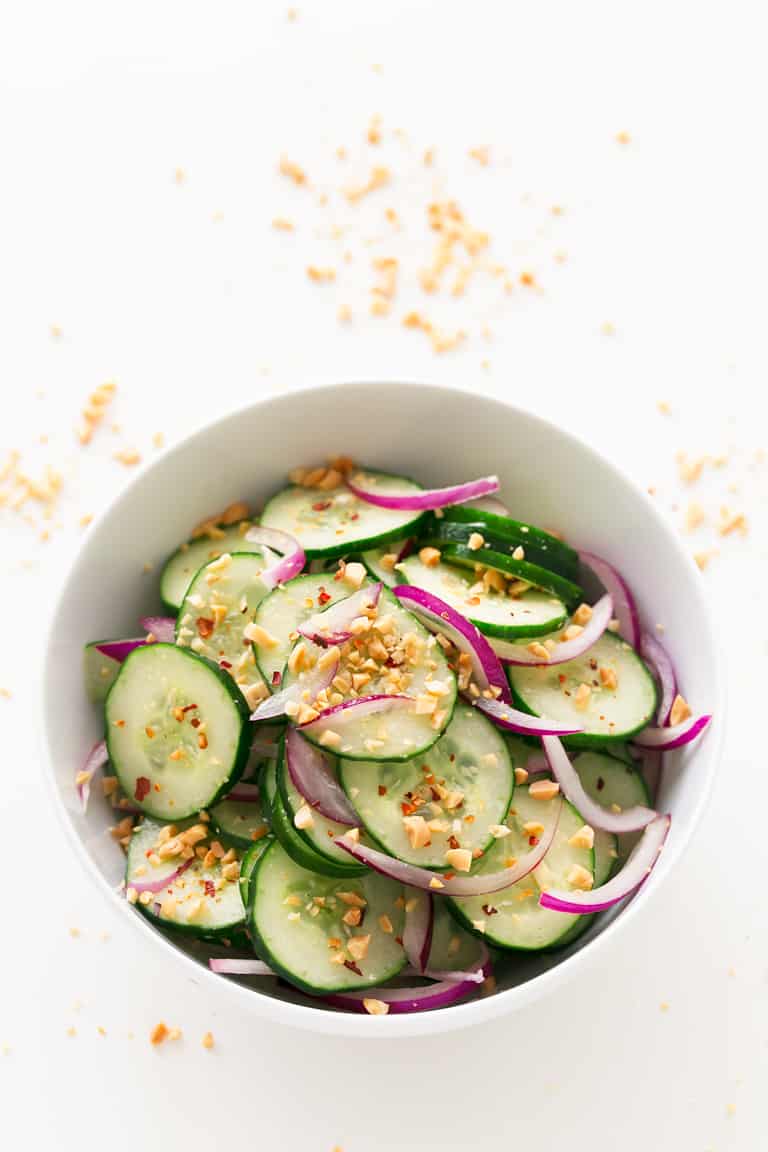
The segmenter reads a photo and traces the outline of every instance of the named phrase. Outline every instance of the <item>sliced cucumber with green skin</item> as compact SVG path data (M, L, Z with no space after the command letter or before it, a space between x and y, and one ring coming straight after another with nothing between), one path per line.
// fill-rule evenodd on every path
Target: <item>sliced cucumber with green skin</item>
M132 836L127 855L125 883L127 890L139 881L160 880L165 872L169 878L168 884L147 904L137 902L135 907L156 924L204 938L227 936L245 924L245 909L238 881L226 881L219 861L207 868L197 856L180 875L170 878L179 866L179 858L163 861L156 868L149 863L148 856L157 845L162 823L145 818ZM180 832L195 821L174 822Z
M260 799L242 802L235 800L224 799L210 809L210 816L215 828L222 838L242 848L247 848L262 838L268 830Z
M564 738L567 744L576 747L587 747L616 741L623 742L650 723L657 707L657 688L650 671L630 645L611 632L606 632L582 657L555 666L507 667L508 677L516 706L531 714L583 728L585 732ZM599 668L607 668L616 673L618 684L615 691L602 686ZM576 708L576 693L583 683L591 689L585 708Z
M482 950L481 945L477 937L466 932L449 912L446 902L437 896L433 901L434 912L432 938L427 968L437 971L465 971L481 959Z
M86 644L84 648L84 677L86 692L90 700L94 703L103 703L120 670L121 664L100 651L97 645L101 643L109 643L109 641L101 641Z
M402 945L404 891L400 885L367 869L360 878L335 879L306 870L290 857L279 843L273 843L262 855L251 877L251 902L248 921L258 954L291 984L313 995L376 986L399 974L407 960ZM357 904L362 904L360 925L351 926L342 919ZM369 937L364 957L360 953L361 945L349 942Z
M277 587L260 602L254 618L255 623L262 627L276 643L256 646L257 661L265 681L274 691L278 691L281 684L275 682L275 673L281 677L294 642L290 637L309 617L351 594L354 590L347 582L334 580L331 573L300 576Z
M188 650L166 643L156 643L136 648L123 663L105 703L106 735L109 756L125 794L148 815L175 821L211 806L237 782L249 757L251 735L248 705L233 679L214 664Z
M371 679L355 693L340 693L346 700L358 695L392 694L400 691L412 698L426 695L429 683L441 684L445 690L433 714L418 714L414 707L394 707L389 711L356 719L345 716L341 746L335 749L346 759L377 760L405 760L423 753L436 742L450 721L457 695L456 679L448 664L442 648L417 619L401 605L388 589L382 589L369 636L377 636L377 623L386 617L393 618L392 628L384 638L415 636L413 652L418 646L420 653L413 664L407 659L400 667L407 673L406 682L400 689L393 688L393 678L399 669L382 664L380 672L370 670ZM347 672L354 671L349 662L349 654L358 651L354 643L348 642L340 646L341 658L334 684ZM321 734L303 726L302 733L310 742L320 745ZM323 650L307 641L298 641L306 644L311 654L317 658ZM293 683L294 675L288 670L283 678L285 686Z
M244 908L248 910L250 903L250 881L256 865L262 854L275 838L268 834L250 845L243 855L240 865L239 887Z
M293 823L293 817L287 812L279 788L272 802L271 819L272 832L291 858L304 868L325 876L339 877L360 876L366 871L365 866L335 861L317 851L308 838L303 837ZM339 826L342 832L348 830Z
M577 580L579 571L578 553L555 537L531 525L524 524L503 516L469 507L455 506L443 510L443 515L423 530L423 534L448 543L466 544L471 533L478 532L485 538L486 546L503 553L511 552L520 545L525 550L525 559L571 580Z
M563 602L548 592L533 588L518 597L511 597L504 592L475 590L476 577L463 568L441 562L433 566L426 566L416 553L397 564L396 571L402 578L402 583L414 585L439 597L467 618L482 632L490 637L515 638L545 635L565 625L568 613Z
M583 592L578 584L540 566L524 560L516 560L510 555L482 547L474 550L465 545L455 544L443 544L437 540L444 561L470 568L475 570L478 566L497 570L505 574L527 582L535 587L549 592L563 602L569 610L577 606L583 598Z
M452 866L445 860L448 848L486 849L493 839L490 827L504 822L514 788L512 765L504 738L488 719L471 706L459 702L446 732L424 755L406 761L377 763L346 760L340 762L340 780L367 832L383 850L401 860L427 868L444 871ZM403 815L421 815L431 826L429 845L412 848Z
M345 874L357 874L360 868L351 863L352 859L346 851L335 844L334 840L348 831L348 827L330 819L313 809L308 810L312 822L299 829L295 822L298 813L306 807L304 799L296 789L288 771L285 754L277 764L277 785L282 807L292 826L293 833L307 844L316 853L326 861L343 869Z
M399 556L406 542L407 538L392 540L385 546L363 552L360 557L372 580L381 582L388 587L393 587L401 582L393 564L383 562L385 558L390 558Z
M263 812L270 825L272 821L272 810L277 790L277 759L265 761L259 776L259 786L261 791Z
M572 934L575 925L582 917L541 908L538 902L543 887L569 890L571 886L567 878L576 864L593 874L594 859L593 850L571 846L569 840L584 824L582 817L569 803L563 802L557 832L544 860L534 871L516 884L490 895L472 897L448 898L451 911L468 931L478 934L488 943L504 949L533 951L562 946ZM473 870L473 874L493 873L502 869L510 858L518 858L529 850L529 835L522 829L527 822L538 822L546 826L554 817L558 800L544 801L532 798L527 787L518 787L507 824L512 829L509 835L496 841Z
M252 553L231 553L229 563L221 570L216 567L222 561L213 561L202 567L192 580L182 603L176 625L176 643L212 660L229 673L245 693L255 685L263 685L263 678L257 664L253 645L244 639L244 630L252 621L257 607L268 591L259 577L267 565L263 558Z
M424 513L381 508L358 499L346 485L328 491L291 486L281 491L269 501L262 515L262 525L289 533L299 541L309 559L320 556L335 557L376 547L389 540L416 534ZM408 479L379 472L366 471L364 477L367 484L374 483L377 491L410 494L422 491L421 486Z
M638 769L608 754L589 751L580 754L573 761L585 791L596 802L609 809L614 804L623 809L639 806L651 806L651 800L646 782ZM612 870L623 863L641 836L641 832L625 833L613 838L614 854L610 857ZM596 857L598 850L598 840L603 841L609 834L595 830L595 845Z
M164 605L170 614L176 615L181 605L190 583L201 567L226 552L253 552L261 554L260 546L249 544L244 537L254 521L243 521L242 523L216 528L222 535L214 539L207 535L200 536L181 545L166 562L160 578L160 594Z

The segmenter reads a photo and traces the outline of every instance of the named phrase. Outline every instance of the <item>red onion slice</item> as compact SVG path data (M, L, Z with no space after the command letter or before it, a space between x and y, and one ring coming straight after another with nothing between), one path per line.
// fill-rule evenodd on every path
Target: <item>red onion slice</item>
M241 803L258 803L260 800L260 790L258 785L246 783L241 780L223 799L226 801L231 801Z
M137 893L147 892L158 893L171 884L195 862L194 856L193 858L183 861L175 870L161 878L143 881L139 880L130 880L127 886L133 888Z
M582 633L575 639L558 643L546 659L532 654L524 644L516 645L507 644L504 648L505 655L501 659L502 663L515 666L549 666L561 664L583 655L597 642L605 631L613 615L614 608L611 594L606 594L593 606L591 618L584 627Z
M656 817L645 829L641 838L631 853L623 868L605 884L591 891L570 891L551 890L542 892L538 902L542 907L566 913L583 914L599 912L621 901L644 883L657 861L666 840L671 822L671 815L665 814Z
M103 768L108 761L108 754L106 741L102 740L93 746L76 776L76 790L81 803L83 813L87 811L91 781L96 772Z
M585 791L579 777L559 739L554 736L544 736L542 742L549 766L567 800L575 807L587 824L594 828L617 834L636 831L647 826L658 816L657 812L644 806L637 805L619 812L614 812L604 807L592 799Z
M447 1006L462 998L472 991L476 991L479 977L481 982L491 974L491 964L487 949L483 948L481 958L471 967L460 981L449 979L425 987L404 988L372 988L355 992L330 994L322 998L335 1007L353 1011L366 1012L364 1000L379 1000L388 1005L391 1014L414 1012L435 1009Z
M360 843L354 843L343 836L335 838L334 843L345 850L356 859L380 873L404 884L440 895L455 896L472 896L488 894L501 890L521 880L538 866L546 855L555 837L562 808L562 797L557 800L556 813L550 825L540 837L538 844L511 866L499 872L482 875L447 878L443 875L406 863Z
M640 636L639 618L634 598L628 585L617 569L604 559L588 551L579 551L579 558L582 563L592 570L613 600L615 617L619 620L619 634L634 647L638 647Z
M472 623L440 598L424 590L411 585L398 585L391 590L404 606L426 624L432 631L436 631L447 637L461 652L468 654L472 662L473 678L479 689L483 691L491 687L499 689L503 701L512 702L509 685L499 659L486 638Z
M571 735L583 731L583 729L552 721L517 710L509 704L496 700L480 698L471 702L499 726L512 732L524 735L544 736L551 735Z
M276 976L277 974L265 963L256 959L230 958L209 958L208 964L211 971L218 974L229 975L258 976Z
M417 890L406 894L405 913L405 925L403 935L403 946L410 964L420 974L424 972L427 965L432 942L434 911L432 894L428 891Z
M377 606L382 588L382 583L376 583L360 589L349 596L333 604L324 611L315 614L298 626L299 633L322 646L342 644L351 638L352 634L350 630L353 621Z
M245 537L248 542L272 548L283 554L279 562L264 570L259 578L266 587L273 588L279 584L291 580L301 572L305 563L305 553L298 541L291 535L272 528L256 525L249 529Z
M276 693L262 702L251 715L251 721L261 721L284 715L286 706L290 702L300 702L305 691L309 691L309 699L314 700L318 694L329 686L338 669L339 655L338 649L331 648L328 663L321 668L317 666L302 674L286 688Z
M486 977L481 970L477 971L465 970L446 970L426 969L420 974L430 979L441 982L454 982L469 981L480 985Z
M171 643L175 643L175 619L170 617L156 616L147 616L140 619L141 627L148 633L152 633L157 641L162 642Z
M291 779L296 789L310 806L329 819L348 826L359 825L359 819L352 808L346 795L331 771L327 757L317 748L304 739L295 728L289 726L286 733L285 744L286 765Z
M369 716L407 707L413 707L415 703L414 699L406 695L396 694L389 695L376 694L348 700L325 710L315 719L300 726L300 731L308 732L317 739L329 726L342 734L348 723L356 723L360 720Z
M648 727L633 737L633 743L639 747L666 751L675 749L691 742L699 736L708 726L712 718L711 713L692 717L674 727Z
M492 494L498 491L500 487L497 476L490 476L469 482L444 488L425 490L415 493L382 493L354 482L357 478L365 480L364 476L347 479L347 486L354 495L365 502L379 507L407 511L427 511L451 505L460 504L479 497Z
M669 724L669 719L672 706L677 693L677 681L673 663L667 651L653 635L648 633L642 633L640 641L640 653L642 657L655 673L660 689L660 702L657 714L657 722L659 726L663 727Z
M145 645L145 637L107 641L95 645L96 649L105 656L121 664L135 648Z

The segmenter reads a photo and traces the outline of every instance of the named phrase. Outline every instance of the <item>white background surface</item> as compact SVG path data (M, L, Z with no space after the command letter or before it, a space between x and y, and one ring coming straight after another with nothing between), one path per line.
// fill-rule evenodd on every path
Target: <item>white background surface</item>
M0 448L18 448L34 476L49 462L66 477L50 541L12 512L0 509L2 620L0 721L3 745L3 947L0 987L0 1109L4 1141L57 1149L166 1148L180 1139L323 1152L528 1145L636 1152L753 1152L766 1146L768 939L763 895L768 858L761 821L765 767L757 726L764 711L766 466L756 454L765 444L766 82L757 6L390 3L306 3L292 23L283 4L25 4L0 8ZM155 431L171 443L216 414L316 376L433 378L507 396L571 427L648 486L678 524L688 499L700 500L712 521L722 503L749 516L750 535L720 540L704 525L690 548L721 547L705 573L729 660L730 705L725 753L712 805L687 859L627 931L598 952L592 971L540 1004L471 1032L398 1044L360 1044L283 1031L203 998L111 912L74 860L46 796L37 760L40 623L82 533L79 517L100 511L131 476L112 456L127 445L151 458ZM458 200L472 224L492 234L492 260L535 273L540 292L480 277L463 300L423 297L414 276L432 249L423 209L433 194ZM119 381L113 419L83 451L72 432L89 390L110 377ZM390 318L367 317L372 257L400 257L402 285ZM423 334L402 329L399 319L412 306L471 335L460 349L436 358ZM689 494L676 477L674 453L729 455ZM374 162L390 166L392 185L352 210L337 189L364 180ZM160 1018L185 1030L182 1042L153 1051L147 1033ZM306 168L313 188L298 189L276 173L282 152ZM304 273L310 262L340 269L336 285L312 285ZM364 142L369 118L381 114L384 142L377 151ZM395 237L382 214L391 205L406 225ZM466 153L487 144L492 163L482 168ZM292 236L271 229L276 214L296 222ZM356 314L349 327L335 323L342 302ZM210 1028L217 1047L204 1052L199 1039ZM434 169L420 163L429 146L437 152Z

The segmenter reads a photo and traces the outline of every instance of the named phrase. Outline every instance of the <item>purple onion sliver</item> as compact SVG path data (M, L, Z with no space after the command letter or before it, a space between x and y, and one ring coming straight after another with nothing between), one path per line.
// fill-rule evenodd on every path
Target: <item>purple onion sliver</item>
M141 626L147 633L151 633L157 641L167 643L175 643L175 619L170 617L156 616L147 616L140 619Z
M552 666L567 662L584 654L598 641L605 631L613 615L614 607L611 595L607 593L593 606L591 618L585 626L581 634L574 639L558 643L548 654L546 658L532 654L525 644L504 644L504 654L501 658L502 663L514 666Z
M708 726L712 718L711 713L692 717L678 725L673 727L648 727L633 737L633 743L642 748L654 749L660 751L670 751L688 744L698 737Z
M657 716L657 724L661 727L668 726L671 711L677 692L677 682L674 666L671 658L661 643L651 633L642 633L640 643L640 653L645 662L650 665L656 676L660 689L660 700Z
M579 551L579 558L582 563L592 570L613 600L614 612L619 624L619 634L636 649L639 643L640 635L639 618L634 598L628 585L617 569L604 559L588 551Z
M286 765L293 785L308 804L327 818L346 826L359 825L359 820L332 771L327 758L322 751L304 739L295 728L290 725L286 732L285 745Z
M287 533L260 525L254 525L246 534L245 538L248 542L272 548L283 554L279 562L264 570L259 578L266 587L271 588L292 579L302 571L306 558L303 548L295 538Z
M392 589L393 593L406 608L412 612L430 628L445 636L463 653L469 655L472 665L473 675L478 688L482 691L492 687L498 689L501 699L511 703L511 696L508 681L498 658L487 639L470 621L441 599L433 594L412 585L398 585Z
M92 747L76 777L76 790L81 803L83 813L87 811L91 781L96 772L100 770L108 761L108 753L106 741L102 740Z
M411 893L406 893L405 904L405 925L403 933L403 946L410 963L417 972L423 973L427 965L431 947L434 919L434 908L432 895L430 891L417 890Z
M350 630L354 620L377 606L383 585L379 582L360 589L351 595L334 603L323 611L312 615L298 627L298 633L323 646L342 644L351 638L352 634Z
M667 837L671 822L671 815L659 815L644 829L643 834L622 869L604 884L590 891L561 891L552 889L541 893L538 904L545 908L571 914L589 914L602 911L624 899L644 883L657 862Z
M246 783L241 780L220 802L228 801L240 803L258 803L260 800L260 790L258 785Z
M171 874L154 880L130 880L127 887L135 889L138 893L146 892L158 893L168 886L172 884L194 862L194 858L182 862Z
M604 807L590 797L584 789L578 774L559 739L554 736L544 736L542 740L543 748L551 771L565 797L580 814L584 821L591 827L618 834L640 830L650 824L658 815L655 811L644 806L637 805L619 812L614 812Z
M135 648L145 645L145 637L100 642L93 646L106 657L111 659L121 664Z
M471 702L499 726L517 734L540 736L552 735L557 736L576 734L583 731L582 728L547 720L518 710L507 704L497 700L489 700L482 697Z
M374 694L344 701L325 710L316 718L300 726L300 730L307 732L315 736L329 725L342 726L348 721L354 723L367 716L387 712L397 708L412 707L415 703L414 698L401 694Z
M338 668L339 654L338 649L331 648L328 659L324 660L323 667L319 667L319 663L307 673L303 673L285 688L260 703L250 717L252 721L261 721L284 715L286 704L294 701L298 702L305 691L310 692L310 699L315 699L317 695L329 686Z
M273 976L277 975L269 966L262 961L255 959L227 958L208 958L209 969L215 973L225 975L262 976Z
M555 813L549 826L541 836L538 843L527 853L515 861L513 865L499 872L472 876L454 876L449 879L442 875L397 859L382 852L352 841L345 836L335 838L334 843L345 850L357 860L383 875L410 886L431 892L436 895L459 896L472 896L489 894L503 889L521 880L538 866L546 855L555 837L562 809L562 796L556 800Z
M330 994L322 998L335 1007L353 1011L366 1012L365 1000L379 1000L388 1005L390 1014L414 1012L444 1007L462 998L469 993L477 990L476 974L480 974L482 981L492 973L491 964L487 949L483 948L482 958L472 967L461 981L447 980L419 988L372 988L355 992Z
M358 479L365 480L365 476L357 476L347 480L347 486L354 495L365 502L379 507L407 511L426 511L466 502L481 496L490 495L498 491L500 486L497 476L490 476L462 484L438 489L424 490L414 493L378 493L374 488L358 485L353 481Z

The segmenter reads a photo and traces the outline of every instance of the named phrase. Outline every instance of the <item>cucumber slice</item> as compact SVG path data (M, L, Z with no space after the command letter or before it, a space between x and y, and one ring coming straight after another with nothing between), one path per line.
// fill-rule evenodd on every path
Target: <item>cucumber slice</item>
M109 641L100 641L87 644L84 648L84 679L87 696L94 703L103 703L120 670L121 663L103 654L97 647L97 643L105 643Z
M451 868L444 855L450 847L484 851L493 840L490 827L503 823L515 788L512 765L503 736L487 718L467 704L458 704L445 734L424 755L406 761L377 763L341 760L340 779L366 830L383 850L406 862L442 871ZM412 848L403 820L405 815L421 815L431 826L429 845Z
M211 662L183 648L162 642L136 648L125 660L105 703L106 734L109 756L125 794L148 814L163 819L180 819L212 805L235 784L248 760L251 736L248 705L234 681Z
M271 759L264 762L259 778L259 785L262 797L263 812L269 823L272 823L272 811L277 790L277 759Z
M266 683L278 691L279 683L274 683L275 674L281 677L294 642L290 637L302 623L315 613L350 595L353 590L347 582L334 580L332 574L320 573L312 575L303 575L275 588L258 606L254 619L274 640L274 644L256 646L256 652L258 664Z
M190 583L200 568L225 552L255 552L261 554L261 546L249 544L244 538L253 521L244 521L240 524L219 527L216 531L222 534L214 539L207 535L200 536L181 545L165 563L160 579L160 594L165 608L173 615L177 614Z
M262 556L251 553L232 553L230 561L223 570L217 570L217 560L206 564L192 579L181 606L176 625L176 643L210 659L229 672L254 707L259 695L253 688L265 684L257 664L253 645L244 639L244 629L253 619L257 607L268 591L259 578L266 565Z
M394 566L390 561L398 556L404 547L407 537L391 541L385 546L363 552L360 557L372 580L381 582L387 587L393 587L400 582L399 575Z
M647 786L641 772L633 766L608 754L589 751L577 756L573 762L585 790L590 797L598 803L608 808L615 804L624 809L638 805L651 807L651 800ZM611 871L623 863L641 836L642 832L632 832L613 837L613 854L609 854ZM598 853L598 841L602 842L610 834L595 830L595 846L596 858ZM601 849L605 847L601 842Z
M443 515L435 520L424 533L448 543L467 543L470 533L477 532L484 536L487 546L502 553L511 552L520 545L525 550L525 559L557 573L570 580L577 580L579 571L578 553L569 546L550 534L532 525L471 506L453 506L443 510Z
M561 945L572 938L574 926L582 917L541 908L537 900L543 887L569 889L568 875L576 864L593 873L594 859L592 850L571 846L568 839L585 824L579 813L568 803L564 802L555 839L540 866L516 884L490 895L447 899L452 911L469 931L482 935L486 942L505 949L533 951ZM531 798L527 787L518 787L506 825L512 829L510 835L496 841L472 872L481 874L499 871L510 857L518 857L529 850L529 835L522 830L528 821L544 823L553 818L555 801L543 801Z
M228 881L224 876L219 861L207 868L197 856L177 879L169 879L179 866L179 858L163 861L156 867L151 864L149 857L159 844L159 837L163 824L146 817L134 832L128 850L125 881L127 889L140 880L161 879L165 873L169 878L168 884L146 905L139 902L135 906L153 922L197 936L208 938L230 934L245 923L245 910L238 881ZM180 833L195 822L191 820L175 823Z
M304 799L295 787L287 768L286 758L283 754L277 766L277 785L282 807L292 826L293 833L307 844L323 859L343 869L344 874L359 874L359 866L352 864L350 855L334 843L335 838L341 836L348 830L346 826L325 817L315 810L311 810L311 825L297 828L295 821L297 815L305 806Z
M300 834L300 830L295 827L293 815L287 812L279 788L273 800L271 813L272 831L287 853L296 863L313 872L326 876L338 877L359 876L365 872L365 866L333 860L317 851L310 839ZM343 833L347 828L334 825L339 830L336 834Z
M251 844L242 857L240 865L239 887L244 908L248 910L250 903L250 881L256 865L262 854L273 840L272 836L265 836Z
M247 848L264 837L269 829L262 808L260 799L244 802L226 799L211 807L210 816L215 828L222 838L242 848Z
M399 563L396 570L402 578L402 582L421 588L439 597L467 618L486 635L508 639L544 635L563 627L567 618L567 610L562 601L550 593L533 588L517 597L511 597L504 592L482 589L482 583L465 569L441 562L431 567L424 564L416 553Z
M364 988L377 985L398 974L407 962L402 946L404 898L402 886L369 870L359 878L334 879L308 871L292 860L279 843L273 843L262 855L251 878L251 901L249 924L259 955L294 986L312 994ZM342 919L357 904L362 904L360 925L351 926ZM366 955L360 956L360 945L352 944L353 952L348 951L351 941L368 938Z
M377 605L377 614L368 633L339 647L341 657L333 688L350 682L353 674L365 674L358 659L369 650L367 646L377 636L395 645L386 665L375 659L368 671L371 680L355 689L336 693L341 697L336 703L362 695L404 693L414 698L426 696L428 685L441 683L446 692L438 698L435 712L419 714L411 707L345 722L343 728L343 742L338 750L345 759L378 760L405 760L423 753L436 742L449 723L455 705L457 690L455 675L450 669L442 649L435 639L410 612L404 609L388 589L383 589ZM323 651L308 641L298 641L306 646L316 659ZM303 730L303 735L312 742L319 744L320 737ZM293 681L295 674L287 671L283 679L286 685ZM402 662L393 668L389 662L402 657ZM402 680L398 681L399 671L403 671Z
M569 610L577 606L583 598L582 588L576 583L540 566L524 560L515 560L512 556L484 547L474 550L463 544L443 544L438 539L437 544L441 549L443 561L471 568L475 570L479 567L493 569L527 582L537 588L550 592L554 596L563 601Z
M371 548L396 538L415 534L424 514L380 508L360 500L343 485L328 491L291 486L279 492L267 505L262 516L262 524L289 533L300 542L309 558L321 556L334 557ZM364 480L374 484L379 492L419 493L422 487L409 479L379 472L366 471Z
M559 665L536 667L508 667L508 678L517 707L535 715L585 728L583 733L565 738L566 743L575 747L586 746L626 740L650 723L657 706L657 689L650 671L629 644L611 632L607 632L581 657ZM602 687L599 671L603 667L614 670L619 685L615 691ZM576 692L583 683L591 688L586 707L582 710L575 706Z
M432 938L427 968L439 971L452 971L465 970L478 961L481 954L481 944L477 937L465 931L451 914L445 901L438 897L433 900L434 914Z

